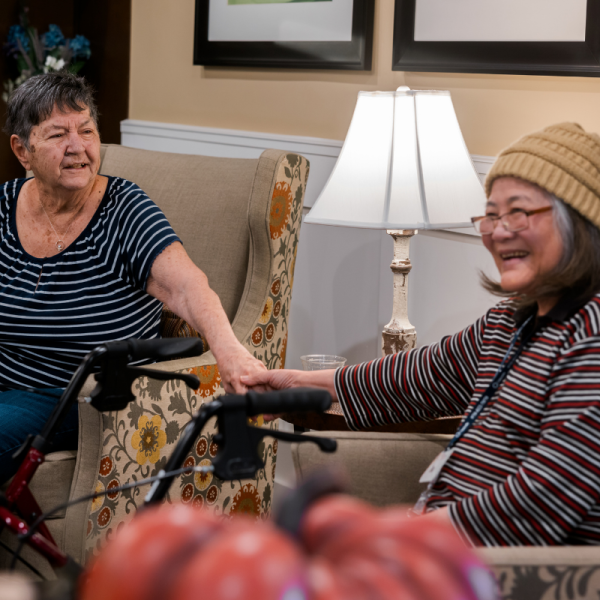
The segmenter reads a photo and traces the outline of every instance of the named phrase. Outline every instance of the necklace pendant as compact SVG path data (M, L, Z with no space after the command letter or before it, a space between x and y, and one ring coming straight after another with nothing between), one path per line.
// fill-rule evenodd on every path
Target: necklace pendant
M58 240L56 243L56 246L59 252L63 250L64 248L64 243L62 240Z
M34 293L37 292L38 287L41 280L41 278L43 270L43 266L42 264L40 271L36 285L34 291Z

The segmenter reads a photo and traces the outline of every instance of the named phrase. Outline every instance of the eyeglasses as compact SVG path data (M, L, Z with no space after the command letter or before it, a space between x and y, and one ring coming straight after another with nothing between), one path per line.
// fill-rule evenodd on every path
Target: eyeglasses
M545 207L528 211L521 209L514 209L504 215L473 217L471 220L476 231L482 235L491 235L493 232L498 222L500 222L506 231L513 233L525 230L529 227L529 216L547 211L552 210L552 206Z

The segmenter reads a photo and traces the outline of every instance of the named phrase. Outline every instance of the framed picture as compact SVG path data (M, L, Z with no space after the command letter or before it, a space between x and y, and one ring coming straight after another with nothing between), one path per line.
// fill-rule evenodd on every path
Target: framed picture
M600 0L419 0L395 0L393 60L393 70L410 71L587 76L600 76Z
M374 0L196 0L194 52L194 64L203 65L289 68L370 70L372 58Z

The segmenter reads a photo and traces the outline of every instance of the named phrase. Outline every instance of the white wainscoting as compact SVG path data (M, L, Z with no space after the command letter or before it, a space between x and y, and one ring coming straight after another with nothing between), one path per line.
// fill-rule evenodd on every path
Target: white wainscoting
M390 319L392 307L392 276L389 267L393 252L392 239L382 231L304 224L301 231L290 316L287 367L301 368L300 355L314 353L330 353L347 357L350 364L380 356L380 330ZM467 326L484 313L496 301L479 287L478 270L494 273L493 262L472 230L455 232L445 231L420 233L411 241L411 261L413 265L409 290L409 316L418 333L419 345L432 343ZM310 160L311 166L305 201L306 208L312 206L332 170L342 146L340 141L305 137L268 134L131 120L121 123L122 145L145 149L183 153L256 159L267 147L299 152ZM281 446L276 488L293 486L295 478L288 449ZM494 160L490 157L472 156L475 167L482 180Z

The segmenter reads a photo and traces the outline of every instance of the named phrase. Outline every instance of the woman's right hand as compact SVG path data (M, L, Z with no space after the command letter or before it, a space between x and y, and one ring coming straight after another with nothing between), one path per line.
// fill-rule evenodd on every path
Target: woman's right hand
M250 375L239 378L248 388L257 387L266 390L278 390L299 387L310 387L322 389L329 391L334 401L337 400L334 383L334 379L335 369L316 371L305 371L286 369L280 370L271 370L255 372Z
M316 371L305 371L286 369L274 370L260 371L240 378L241 382L249 388L256 388L257 391L267 391L287 389L298 387L309 387L323 389L327 390L331 394L333 402L337 400L337 396L335 391L334 380L335 369ZM271 420L279 415L265 415L265 420Z
M286 389L308 385L300 382L303 372L296 370L287 370L274 370L257 372L247 376L243 376L239 379L249 388L256 387L266 391Z

